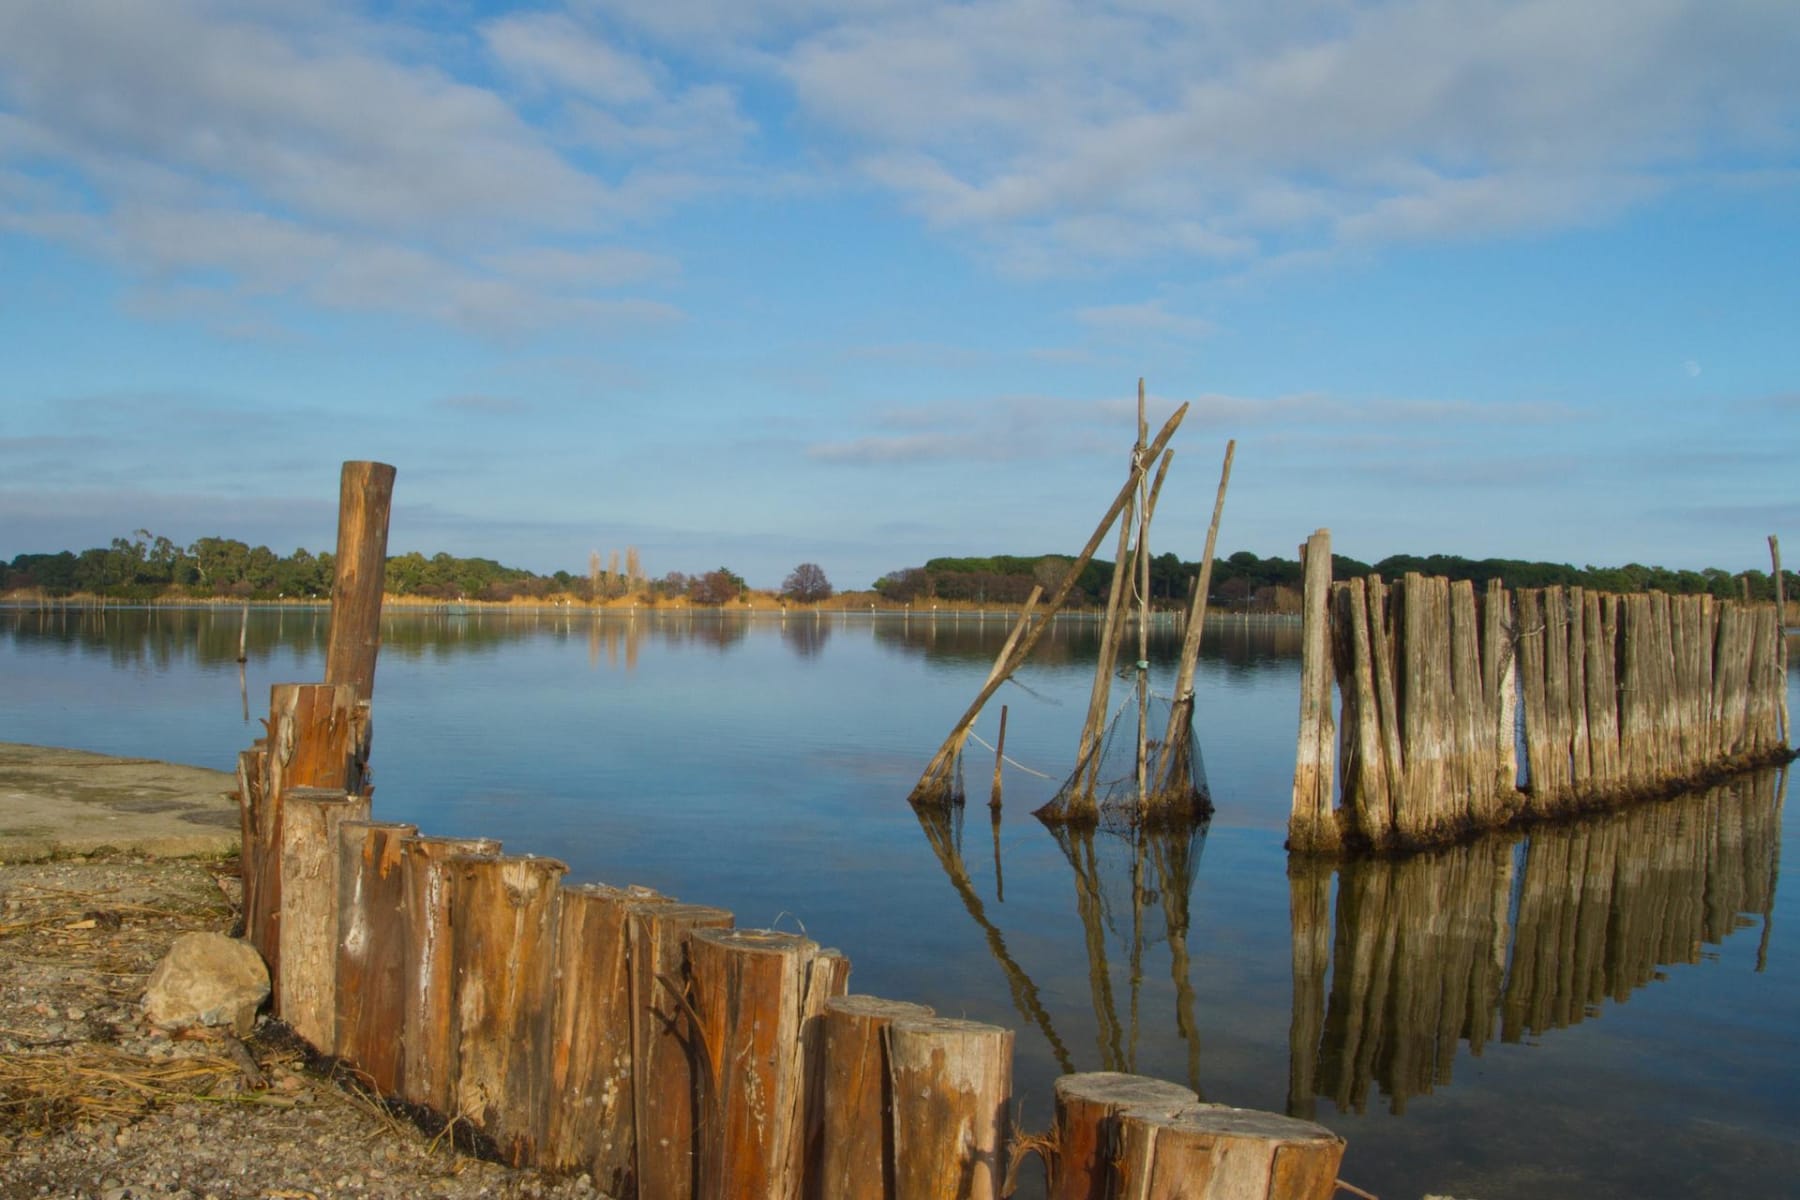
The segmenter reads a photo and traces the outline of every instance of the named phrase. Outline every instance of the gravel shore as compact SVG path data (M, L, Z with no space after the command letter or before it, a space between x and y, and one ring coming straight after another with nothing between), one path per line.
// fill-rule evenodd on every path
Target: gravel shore
M240 891L235 860L153 859L121 855L99 855L0 866L0 1197L62 1197L101 1200L152 1197L287 1200L346 1196L407 1198L543 1197L555 1200L589 1200L600 1195L586 1177L557 1178L487 1162L387 1110L327 1064L312 1062L279 1025L264 1018L242 1043L224 1032L170 1036L144 1021L140 1001L148 976L176 937L192 931L231 932Z

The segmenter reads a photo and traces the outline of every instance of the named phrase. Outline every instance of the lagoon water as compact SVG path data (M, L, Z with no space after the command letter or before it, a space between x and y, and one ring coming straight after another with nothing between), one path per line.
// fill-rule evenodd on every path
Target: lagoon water
M1298 627L1225 622L1210 626L1197 689L1197 726L1217 814L1201 833L1140 844L1113 833L1058 839L1029 816L1068 771L1093 669L1094 625L1064 621L976 727L991 743L1001 702L1009 707L1005 812L996 836L984 802L993 759L973 745L967 772L972 801L958 829L925 827L904 800L920 769L979 686L1007 630L1003 616L483 613L390 614L375 686L375 815L441 834L481 834L570 863L571 879L640 884L735 912L740 925L801 930L852 958L852 988L1016 1028L1016 1087L1027 1128L1047 1126L1051 1083L1061 1070L1128 1069L1186 1083L1212 1101L1312 1116L1350 1139L1342 1177L1388 1200L1437 1192L1466 1197L1791 1196L1799 1178L1800 909L1778 866L1799 861L1777 771L1701 795L1406 860L1292 869L1283 848L1298 701ZM228 768L256 735L272 683L321 678L327 613L300 609L253 612L241 695L237 613L224 610L0 611L0 738ZM1159 630L1150 653L1153 686L1168 689L1178 635Z

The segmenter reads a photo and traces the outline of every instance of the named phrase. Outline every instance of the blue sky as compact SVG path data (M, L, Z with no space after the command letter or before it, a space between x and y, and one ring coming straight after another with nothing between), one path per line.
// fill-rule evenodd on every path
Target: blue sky
M1766 566L1766 534L1800 535L1800 9L1790 0L1557 0L1538 2L895 0L572 0L565 4L7 1L0 16L0 556L101 544L130 530L329 548L340 461L374 457L399 467L390 548L483 555L546 572L635 544L651 574L726 565L765 587L809 559L845 588L938 554L1073 552L1123 479L1139 375L1156 417L1189 402L1151 548L1198 557L1226 438L1239 439L1223 548L1285 555L1321 524L1351 556L1441 552L1604 564Z

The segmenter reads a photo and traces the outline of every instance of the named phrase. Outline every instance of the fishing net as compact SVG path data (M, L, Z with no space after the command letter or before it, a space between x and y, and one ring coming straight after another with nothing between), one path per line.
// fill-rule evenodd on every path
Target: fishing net
M1145 821L1165 820L1188 821L1211 814L1212 808L1201 748L1190 718L1177 721L1173 744L1164 744L1173 702L1166 696L1132 694L1117 708L1091 753L1070 772L1045 811L1068 818L1090 813L1107 825L1134 826Z

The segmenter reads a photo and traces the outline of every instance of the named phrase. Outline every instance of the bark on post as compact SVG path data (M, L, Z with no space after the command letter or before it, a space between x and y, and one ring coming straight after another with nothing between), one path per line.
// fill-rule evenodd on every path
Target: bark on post
M933 1016L931 1009L918 1004L849 994L826 1001L823 1023L824 1093L828 1101L823 1108L822 1144L816 1172L809 1176L807 1194L813 1200L888 1200L893 1195L894 1171L891 1087L884 1032L894 1020Z
M399 1094L406 1102L432 1109L442 1115L454 1115L455 1044L452 1039L451 1012L454 992L451 953L452 921L449 873L450 859L467 854L498 855L502 846L494 839L426 837L404 838L400 846L406 934L402 962L403 1009L401 1026L402 1074Z
M494 1142L504 1160L515 1168L535 1161L547 1118L553 971L555 967L561 879L568 867L559 861L542 857L467 855L450 859L452 931L451 948L455 985L451 1032L457 1055L455 1114L469 1119Z
M1328 851L1337 849L1341 841L1332 805L1335 779L1335 741L1331 705L1331 657L1329 649L1331 558L1329 530L1318 529L1301 549L1304 567L1303 629L1300 725L1288 841L1293 850Z
M697 1193L699 1100L706 1085L704 1059L689 1013L690 993L687 946L695 929L728 928L734 920L727 910L665 901L643 901L627 905L632 1005L633 1089L637 1146L636 1180L638 1196L688 1200Z
M1220 1105L1196 1105L1171 1114L1153 1109L1128 1109L1120 1114L1121 1146L1116 1197L1126 1200L1330 1200L1346 1143L1341 1137L1312 1122Z
M1141 1109L1174 1113L1200 1102L1190 1088L1143 1076L1111 1072L1091 1072L1060 1076L1054 1083L1056 1142L1047 1200L1109 1200L1115 1183L1114 1165L1121 1153L1119 1120L1121 1113Z
M693 999L706 1058L706 1083L700 1146L699 1196L714 1200L751 1196L780 1200L800 1200L806 1158L809 1066L806 1051L808 1025L822 1013L828 991L841 993L848 969L838 969L843 957L798 935L762 930L696 930L689 947Z
M370 700L380 639L380 617L384 585L386 549L395 467L378 462L350 461L343 463L340 485L340 506L331 618L325 676L327 683L352 685L360 702Z
M994 1200L1002 1194L1009 1129L1008 1105L1011 1097L1013 1030L983 1023L939 1017L896 1020L886 1029L893 1102L895 1200L938 1200L949 1195L969 1200Z
M280 1002L277 1014L296 1034L322 1053L331 1053L335 1042L339 826L348 821L368 818L368 798L334 789L295 787L285 790L281 845L282 912L279 926Z
M625 1197L635 1192L635 1150L627 905L661 899L648 889L590 884L563 888L551 1045L549 1126L539 1164L551 1171L585 1170L605 1194Z
M401 840L418 833L415 825L348 820L339 826L338 921L336 985L336 1027L332 1052L354 1065L378 1095L396 1095L400 1076L399 1032L403 1010L402 967L405 933Z

